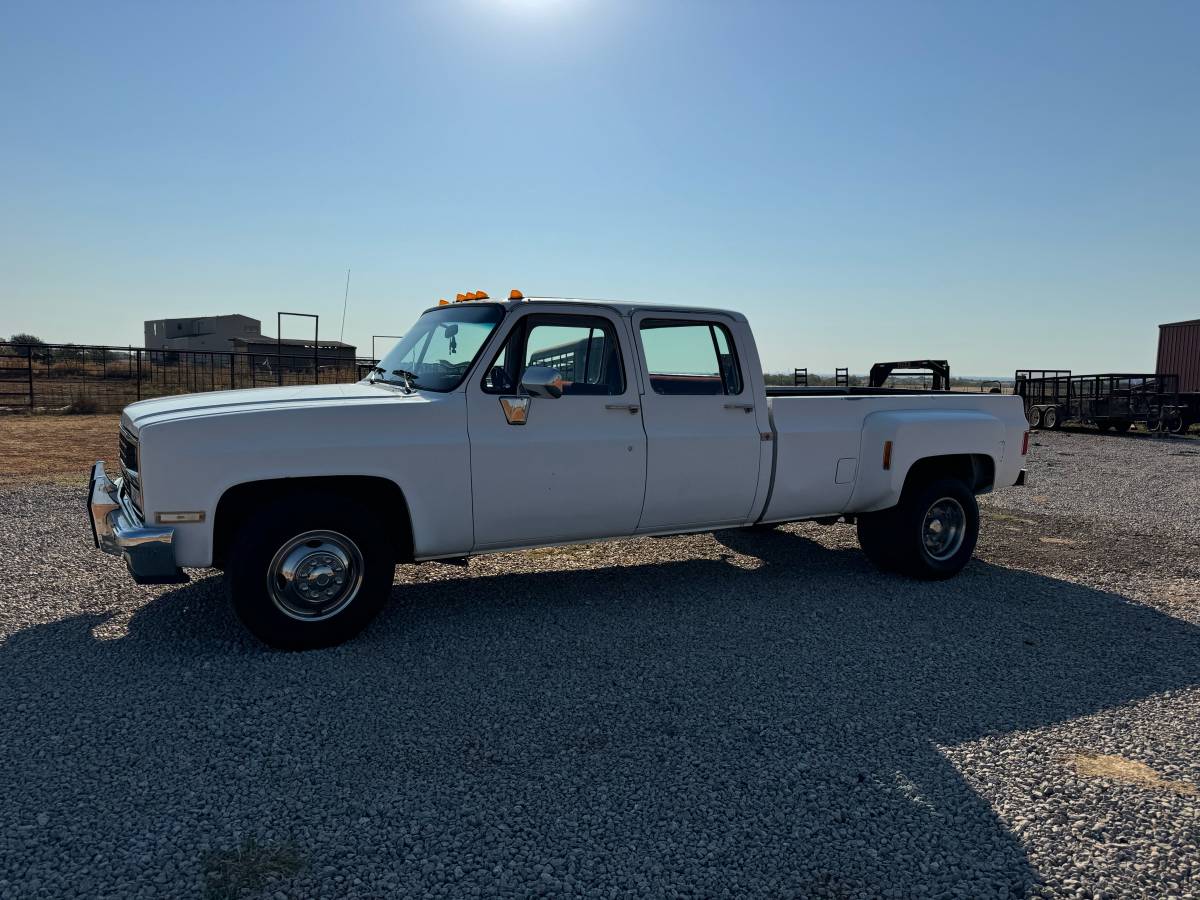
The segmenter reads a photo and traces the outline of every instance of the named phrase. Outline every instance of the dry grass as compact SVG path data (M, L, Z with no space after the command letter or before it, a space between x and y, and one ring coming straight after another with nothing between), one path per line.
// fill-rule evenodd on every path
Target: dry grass
M1189 795L1195 794L1197 790L1195 786L1187 782L1166 779L1144 764L1120 756L1079 754L1073 757L1071 762L1076 772L1081 776L1094 777L1156 790Z
M50 481L64 483L85 483L92 463L102 458L111 472L116 468L119 415L38 416L11 415L0 417L0 483L27 483L37 481Z
M259 893L270 881L288 878L304 868L304 861L294 846L286 845L273 847L260 844L250 837L235 849L207 854L204 860L206 888L205 895L210 900L229 900Z

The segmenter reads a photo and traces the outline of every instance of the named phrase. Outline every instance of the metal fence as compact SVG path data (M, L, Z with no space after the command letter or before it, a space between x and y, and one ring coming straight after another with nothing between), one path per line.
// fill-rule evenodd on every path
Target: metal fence
M0 341L0 408L50 409L72 407L81 411L117 411L136 400L196 392L286 385L350 383L361 379L376 361L339 355L322 355L308 347L283 348L276 354L174 350L70 344L17 344Z

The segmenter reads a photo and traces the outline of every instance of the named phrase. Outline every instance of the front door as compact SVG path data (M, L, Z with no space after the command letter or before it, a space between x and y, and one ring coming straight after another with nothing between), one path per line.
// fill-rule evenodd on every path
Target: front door
M511 328L500 351L468 388L468 425L470 437L476 550L632 534L636 530L644 493L646 469L646 444L636 380L620 342L625 332L621 322L611 316L532 313L519 318ZM564 380L562 397L525 397L519 387L523 370L532 365L556 368Z
M649 446L646 493L639 531L659 531L705 526L742 524L750 517L758 486L763 443L759 427L755 392L739 363L730 329L723 322L695 317L667 318L639 314L634 320L647 378L643 415Z

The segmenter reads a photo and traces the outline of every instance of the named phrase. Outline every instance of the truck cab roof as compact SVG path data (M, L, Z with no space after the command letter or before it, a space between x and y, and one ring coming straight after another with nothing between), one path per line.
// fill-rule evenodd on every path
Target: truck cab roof
M466 300L460 302L476 304L494 304L510 310L525 306L570 304L582 307L594 307L603 308L628 318L638 312L659 313L667 315L684 314L719 315L732 321L746 323L745 315L732 310L697 306L655 304L632 301L615 301L603 299L594 299L538 296L513 299ZM426 311L444 308L444 305L429 307Z

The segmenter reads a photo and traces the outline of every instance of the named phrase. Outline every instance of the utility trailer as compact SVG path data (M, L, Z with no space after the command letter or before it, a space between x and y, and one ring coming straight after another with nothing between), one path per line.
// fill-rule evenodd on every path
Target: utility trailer
M1065 421L1097 426L1100 430L1127 431L1136 423L1144 424L1148 430L1178 432L1185 428L1177 376L1140 373L1112 373L1075 375L1069 370L1016 370L1014 392L1022 397L1028 421L1033 428L1058 429Z

